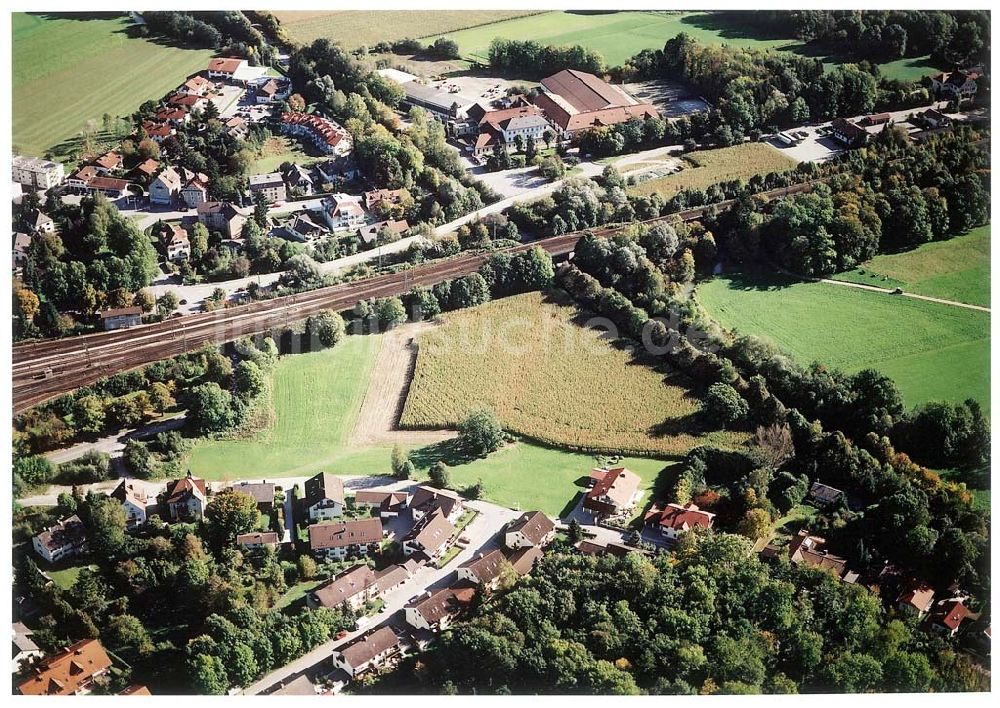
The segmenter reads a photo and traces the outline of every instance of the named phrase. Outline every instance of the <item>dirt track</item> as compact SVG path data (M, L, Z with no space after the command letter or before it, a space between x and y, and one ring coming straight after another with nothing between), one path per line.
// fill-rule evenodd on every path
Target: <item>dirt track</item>
M454 437L457 433L448 430L430 431L399 430L398 425L415 364L417 351L412 341L415 337L435 325L427 321L394 328L385 334L350 442L351 446L367 446L383 444L422 445L438 442Z

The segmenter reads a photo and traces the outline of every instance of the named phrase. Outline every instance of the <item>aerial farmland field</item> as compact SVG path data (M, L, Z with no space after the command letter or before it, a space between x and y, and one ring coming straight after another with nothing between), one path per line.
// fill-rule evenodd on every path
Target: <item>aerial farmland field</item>
M904 253L879 255L856 269L836 275L835 279L890 288L900 287L910 292L982 306L990 306L990 226L986 225L948 240L929 243Z
M730 331L766 337L794 356L802 366L815 360L851 373L871 367L891 377L897 384L908 408L932 400L959 402L971 397L979 400L985 410L989 408L990 314L963 308L824 283L808 283L782 279L757 280L731 274L698 285L698 298L712 316Z
M443 30L429 40L445 34L458 42L462 56L470 60L487 61L490 42L496 37L536 41L542 44L561 45L579 44L599 52L610 66L621 65L643 49L662 49L666 41L683 32L705 44L726 44L731 46L792 52L810 56L817 55L812 48L792 37L782 38L756 36L749 27L727 23L713 13L697 12L655 11L590 12L558 11L455 31ZM879 66L883 73L892 78L914 81L925 75L939 71L924 57L902 59ZM820 56L827 68L834 66L841 60L837 57Z
M557 303L536 292L507 298L445 316L443 326L420 335L417 364L400 423L405 427L430 428L453 426L479 405L493 408L507 429L548 444L586 450L624 450L648 454L682 454L694 446L710 440L722 444L735 442L738 436L722 433L699 434L691 421L701 408L695 396L678 382L632 360L631 355L600 340L597 332L574 325L575 310Z
M73 139L88 126L99 128L105 113L115 116L129 116L145 100L159 98L183 82L188 75L205 68L212 51L188 49L126 36L130 21L125 17L83 15L72 18L55 14L13 13L12 18L13 50L13 142L16 151L40 156L50 149L58 157L67 155L75 146Z
M307 43L321 37L340 42L350 48L406 38L416 38L494 23L530 14L530 11L466 10L456 11L444 10L425 11L278 11L274 13L293 41Z
M658 193L668 198L682 189L703 189L720 182L738 179L748 179L754 176L790 170L796 167L796 161L765 143L747 143L725 148L687 153L683 158L687 165L680 171L661 177L655 177L629 187L629 194L646 195Z

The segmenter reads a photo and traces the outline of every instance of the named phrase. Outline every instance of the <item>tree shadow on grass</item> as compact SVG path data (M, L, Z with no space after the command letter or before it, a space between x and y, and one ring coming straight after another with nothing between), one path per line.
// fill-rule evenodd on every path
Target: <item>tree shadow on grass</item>
M470 452L462 443L458 437L425 446L414 450L409 453L409 458L417 469L426 469L439 460L449 466L455 466L467 464L479 458L479 456Z
M782 290L799 283L808 282L794 276L766 272L739 271L726 274L725 278L728 289L732 290L765 292Z

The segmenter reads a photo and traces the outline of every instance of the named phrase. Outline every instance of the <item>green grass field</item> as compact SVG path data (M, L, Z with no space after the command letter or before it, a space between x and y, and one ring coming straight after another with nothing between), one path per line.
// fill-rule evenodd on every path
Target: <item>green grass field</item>
M64 590L70 589L76 581L82 570L86 568L96 569L97 566L84 563L79 565L64 567L58 570L49 570L47 573L58 587Z
M12 37L13 141L16 150L39 156L51 148L58 157L65 156L74 145L61 144L73 140L89 123L99 128L104 114L128 116L144 101L159 98L183 82L188 75L205 68L213 52L170 47L146 40L128 38L124 32L130 23L125 17L94 19L71 19L44 14L13 13L12 18Z
M909 292L984 306L990 306L990 226L986 225L946 241L928 243L908 252L877 256L857 269L836 275L835 279L892 288L899 287Z
M417 38L440 33L446 33L523 16L532 11L464 10L426 10L422 11L278 11L274 13L293 41L307 44L322 36L352 49L364 45L373 45L381 41L392 41L405 38Z
M932 400L961 401L970 397L978 399L985 409L989 409L990 321L989 314L952 306L833 285L774 279L765 282L731 274L698 285L698 298L712 316L730 331L767 337L796 358L803 365L816 360L851 373L871 367L895 379L909 407Z
M543 443L575 449L650 455L681 455L700 443L738 444L740 436L718 431L703 434L696 425L701 405L677 377L667 377L600 339L598 332L575 324L576 309L535 291L446 315L442 325L418 336L419 354L401 420L403 427L437 428L454 426L479 405L494 410L506 429Z
M450 466L452 485L459 490L483 481L487 499L516 510L538 509L554 517L564 513L576 494L584 489L575 483L592 469L602 463L602 458L519 442L510 445L488 457ZM640 476L646 489L651 488L658 474L668 463L661 460L645 458L626 458L620 463ZM434 456L432 451L424 449L413 454L422 462L429 461Z
M643 49L662 49L666 41L683 32L706 44L726 44L732 46L794 52L802 55L817 56L815 51L797 39L754 36L747 28L726 22L711 12L627 11L611 13L587 13L556 11L448 33L449 37L458 42L462 56L472 60L487 60L490 41L496 37L534 41L554 45L579 44L598 51L610 66L621 65ZM937 70L927 62L927 57L904 59L881 65L882 72L887 76L904 80L916 80ZM836 57L819 56L828 69L840 61Z
M285 162L294 162L304 167L318 161L320 157L319 153L310 146L305 146L302 142L286 136L276 136L268 139L264 144L261 155L255 162L250 171L255 174L268 173L277 171L280 165Z
M349 448L347 443L357 417L381 341L378 337L350 336L334 348L320 352L283 357L277 365L274 390L276 425L250 440L200 441L193 450L189 464L192 472L208 479L290 476L308 475L323 470L344 474L379 474L389 472L390 450L381 448L359 449Z
M657 178L650 179L628 187L628 193L636 195L650 195L657 192L667 199L682 189L704 189L719 182L740 179L747 180L754 176L795 169L797 162L766 143L752 142L718 149L692 152L684 155L685 168L677 172Z

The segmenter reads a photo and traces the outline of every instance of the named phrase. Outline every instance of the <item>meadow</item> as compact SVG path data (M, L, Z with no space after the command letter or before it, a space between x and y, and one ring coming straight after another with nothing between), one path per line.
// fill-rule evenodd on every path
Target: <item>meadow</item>
M458 43L462 56L470 60L487 61L490 42L496 37L536 41L543 44L557 45L578 44L598 51L610 66L621 65L643 49L662 49L666 41L683 31L703 44L726 44L730 46L792 52L807 56L818 56L815 49L794 38L756 36L747 28L724 20L713 13L658 11L626 11L611 13L591 13L556 11L458 31L440 30L438 36L445 34ZM885 75L902 80L914 81L926 74L936 73L937 69L928 63L927 57L903 59L879 66ZM843 61L837 56L819 56L828 69Z
M878 370L895 380L908 408L932 400L959 402L972 397L989 410L990 314L953 306L822 283L809 283L780 278L756 279L739 275L729 275L698 284L697 297L709 313L728 330L741 334L754 334L768 338L804 365L816 360L851 373L868 367Z
M325 470L346 474L380 474L389 472L389 450L380 448L360 449L350 448L347 443L358 414L381 341L379 337L347 337L335 348L318 352L282 357L276 367L274 385L275 425L248 440L201 440L197 444L188 463L192 472L208 479L228 479L281 476L302 476Z
M909 292L988 307L990 303L990 226L986 225L946 241L932 242L903 253L879 255L854 270L835 275L834 279L892 288L899 287Z
M452 427L474 409L485 405L495 411L506 429L549 445L592 451L626 451L636 454L679 455L707 441L732 445L739 436L716 432L705 435L693 431L701 403L680 383L634 360L628 352L613 347L596 332L573 323L578 311L537 292L506 298L444 316L442 325L419 335L417 363L401 419L402 427L421 428Z
M318 161L322 155L312 146L287 136L275 136L270 138L263 144L260 155L250 171L255 174L275 172L283 162L294 162L304 167L308 166Z
M273 12L294 42L307 44L322 36L352 49L362 46L370 46L382 41L392 41L405 38L417 38L495 23L530 14L529 11L466 10L427 10L423 11L279 11Z
M85 128L101 127L102 115L129 116L145 100L158 99L183 82L188 75L205 68L213 52L173 47L143 39L129 38L125 33L131 22L126 17L61 16L46 14L13 13L12 18L12 53L13 143L16 150L33 155L42 155L50 149L57 158L64 158L78 145L75 139Z
M452 459L446 442L413 452L413 458L422 465L439 456L449 467L452 485L460 490L482 481L486 499L516 510L538 509L553 517L558 517L571 510L575 494L586 489L578 484L593 467L607 465L607 460L599 456L577 453L521 442L516 442L487 457L472 460ZM626 467L640 476L645 490L651 489L659 473L668 463L658 459L627 457L613 463Z
M629 187L628 192L634 195L649 195L657 192L668 199L681 189L705 189L719 182L740 179L746 180L754 176L795 169L797 162L766 143L752 142L714 150L694 151L683 156L683 160L690 164L678 172L644 181Z

